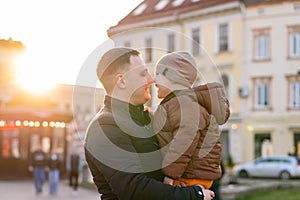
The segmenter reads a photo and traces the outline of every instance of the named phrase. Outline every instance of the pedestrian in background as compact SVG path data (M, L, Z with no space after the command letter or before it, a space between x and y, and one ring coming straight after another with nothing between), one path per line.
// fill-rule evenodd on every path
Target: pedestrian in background
M53 150L52 150L51 154L48 160L48 166L49 170L48 174L49 184L49 191L50 195L57 195L58 189L59 180L60 172L61 162L57 153Z
M67 169L69 177L69 184L71 188L72 186L75 195L77 194L78 184L79 174L82 168L82 162L79 154L75 151L73 151L73 153L68 157L67 162Z
M46 154L42 149L40 144L38 144L35 150L32 152L30 160L29 171L33 172L33 174L35 189L37 195L41 193L42 192L42 188L45 181L45 175L47 164L47 156Z

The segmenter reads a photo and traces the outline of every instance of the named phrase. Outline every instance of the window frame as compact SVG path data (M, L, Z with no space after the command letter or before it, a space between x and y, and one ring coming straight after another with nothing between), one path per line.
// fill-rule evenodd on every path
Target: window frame
M271 85L272 77L254 77L256 78L252 78L254 91L253 98L253 109L256 110L270 110L272 109L271 104ZM264 102L266 103L261 103Z
M287 110L300 110L300 75L298 74L296 75L292 75L286 76L287 80L287 92L288 90L287 98L288 96L287 103ZM293 86L295 86L295 89L296 91L293 91ZM297 94L297 89L299 91Z
M191 51L193 56L197 56L201 55L202 51L201 50L201 28L199 27L193 27L195 28L191 28L191 39L192 37L191 44Z
M152 46L153 42L152 38L148 37L150 38L146 38L145 41L145 62L148 63L153 61L153 57Z
M167 36L167 52L170 53L175 51L176 49L176 35L173 33L169 34Z
M289 26L287 27L288 33L288 50L287 48L288 55L288 59L300 59L300 25L297 25L293 26ZM296 40L296 44L292 41L295 39ZM297 52L293 52L294 49ZM293 38L294 37L296 38Z
M225 52L229 51L229 27L228 23L221 23L223 24L219 24L218 33L218 51L221 52ZM226 28L223 32L223 27Z
M252 30L253 34L253 61L270 61L271 59L271 36L270 34L271 28L263 28L259 29L254 29ZM265 55L260 55L263 53L260 51L264 51L263 54ZM264 46L262 47L258 47L262 45ZM261 49L264 48L264 50ZM266 40L263 40L264 39ZM264 43L266 44L263 44Z

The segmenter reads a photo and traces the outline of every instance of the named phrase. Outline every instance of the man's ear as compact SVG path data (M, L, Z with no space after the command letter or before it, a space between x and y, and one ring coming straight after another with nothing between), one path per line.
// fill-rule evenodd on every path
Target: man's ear
M117 74L114 78L114 82L117 87L121 88L125 88L126 86L124 78L124 75L122 74Z

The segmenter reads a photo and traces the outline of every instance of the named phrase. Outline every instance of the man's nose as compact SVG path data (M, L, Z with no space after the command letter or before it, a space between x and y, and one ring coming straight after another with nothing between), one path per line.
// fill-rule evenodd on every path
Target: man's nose
M148 73L147 79L148 83L152 83L150 84L154 83L154 78L149 74Z

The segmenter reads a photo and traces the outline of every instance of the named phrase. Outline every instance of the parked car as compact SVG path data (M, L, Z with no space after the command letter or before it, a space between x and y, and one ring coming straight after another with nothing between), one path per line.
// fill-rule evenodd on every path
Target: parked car
M250 162L243 164L236 165L233 169L233 173L237 176L246 178L247 177L273 178L288 179L293 178L300 177L300 166L297 159L295 157L291 156L266 156L264 157L260 157L251 162Z

